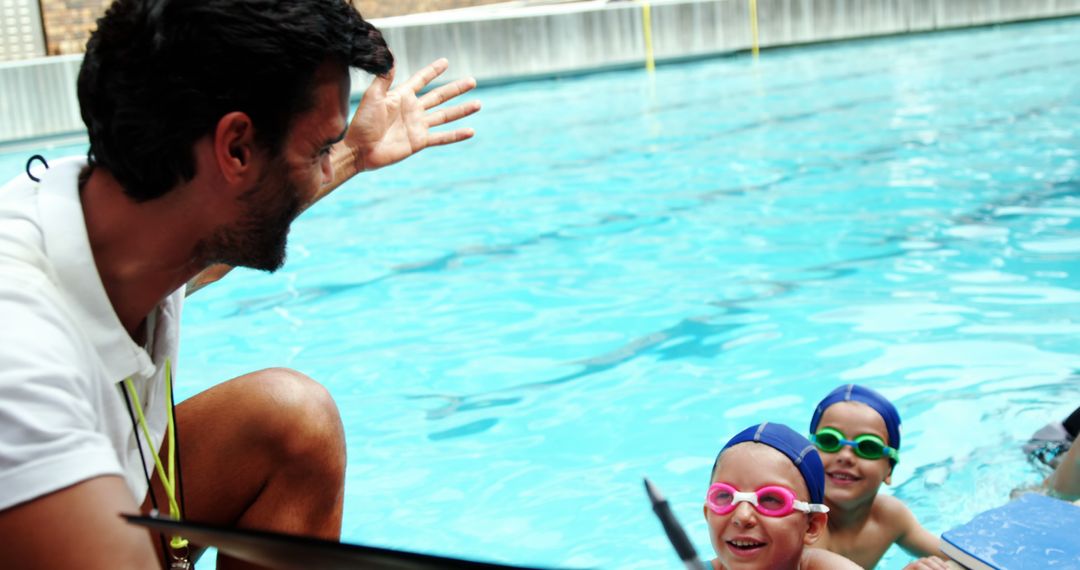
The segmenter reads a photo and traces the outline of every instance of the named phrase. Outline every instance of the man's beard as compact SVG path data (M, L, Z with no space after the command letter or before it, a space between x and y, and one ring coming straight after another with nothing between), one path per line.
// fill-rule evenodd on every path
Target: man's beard
M208 264L219 263L273 272L280 268L285 262L287 237L291 223L300 212L300 202L298 188L290 181L283 161L274 160L255 186L240 195L239 200L244 206L243 216L234 226L220 228L200 245L200 255Z

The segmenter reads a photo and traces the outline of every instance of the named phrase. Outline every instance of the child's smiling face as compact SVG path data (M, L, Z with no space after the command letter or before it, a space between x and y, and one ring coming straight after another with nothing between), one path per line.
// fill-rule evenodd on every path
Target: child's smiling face
M859 457L850 446L845 446L835 453L829 453L819 450L826 472L826 500L832 504L857 503L874 498L881 483L890 483L892 468L887 458L871 460ZM828 427L840 430L848 440L864 434L874 434L890 445L894 445L889 440L885 421L873 408L858 402L839 402L827 408L822 415L817 430Z
M769 517L758 513L751 504L743 502L727 515L716 515L706 504L704 512L714 550L726 569L792 569L797 568L804 546L815 542L826 524L827 518L824 514L809 515L796 511L783 517ZM810 502L809 490L798 469L784 454L764 444L749 442L736 445L724 451L710 481L727 483L742 491L752 491L768 485L779 485L791 489L799 500Z

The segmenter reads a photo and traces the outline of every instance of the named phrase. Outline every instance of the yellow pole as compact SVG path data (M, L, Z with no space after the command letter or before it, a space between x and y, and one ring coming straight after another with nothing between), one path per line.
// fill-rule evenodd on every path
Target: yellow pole
M651 6L647 1L642 4L642 13L645 49L646 67L647 71L652 72L655 70L655 64L652 39Z
M757 0L749 0L751 33L752 37L752 54L755 59L758 57L759 53L758 27L757 8Z

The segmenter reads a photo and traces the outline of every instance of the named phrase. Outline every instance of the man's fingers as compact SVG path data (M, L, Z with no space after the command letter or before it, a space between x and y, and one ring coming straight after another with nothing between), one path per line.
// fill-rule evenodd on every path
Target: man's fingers
M433 132L428 134L428 147L446 145L466 140L474 136L474 130L470 128L464 128L443 132Z
M476 87L476 80L470 77L456 80L452 82L434 89L420 97L419 101L424 109L427 110L470 91Z
M440 58L422 69L407 80L403 85L415 93L419 91L433 80L444 72L448 67L448 60L444 58Z
M365 98L370 94L376 96L385 96L389 90L393 82L396 68L392 68L385 76L379 75L374 76L371 83L365 92Z
M479 101L473 101L427 114L425 118L428 128L434 127L458 120L473 114L479 111L481 106Z

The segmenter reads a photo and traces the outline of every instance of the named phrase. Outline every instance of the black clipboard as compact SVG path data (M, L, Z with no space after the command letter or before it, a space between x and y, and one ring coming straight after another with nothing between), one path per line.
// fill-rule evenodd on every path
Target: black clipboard
M220 552L239 559L278 570L433 570L438 569L543 570L535 567L512 566L345 543L281 533L225 527L147 516L122 515L129 523L170 534L178 534L201 546L215 547Z

